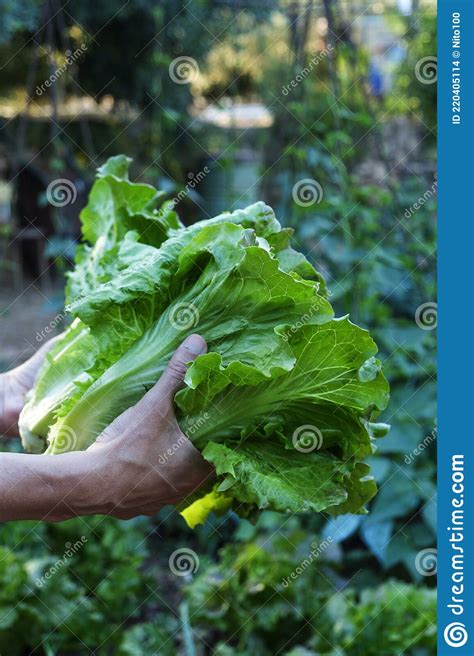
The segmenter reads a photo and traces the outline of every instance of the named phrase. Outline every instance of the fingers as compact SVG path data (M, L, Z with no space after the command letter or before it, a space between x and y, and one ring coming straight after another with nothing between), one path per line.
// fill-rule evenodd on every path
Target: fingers
M165 401L171 402L178 390L182 387L187 369L189 363L207 351L207 345L204 339L196 333L186 338L180 346L175 352L162 376L155 386L145 394L141 401L136 406L137 410L141 405L145 408L155 407L159 403Z
M29 388L33 386L37 374L44 360L46 354L55 346L59 339L63 337L64 333L63 333L54 337L49 340L44 344L41 347L33 356L13 370L19 381L25 388Z

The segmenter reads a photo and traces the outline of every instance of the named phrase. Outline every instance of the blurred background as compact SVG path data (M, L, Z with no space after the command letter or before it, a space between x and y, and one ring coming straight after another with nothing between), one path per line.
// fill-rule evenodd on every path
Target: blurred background
M187 224L262 199L273 206L281 223L294 228L296 244L326 277L338 315L348 314L375 335L392 389L391 402L382 419L393 426L388 437L381 441L371 466L380 488L367 516L345 516L333 521L323 516L286 516L264 511L255 526L230 514L192 532L171 508L154 518L121 522L103 518L79 519L56 526L30 522L0 524L0 654L93 654L200 656L276 655L425 656L435 653L436 496L435 481L436 422L435 345L436 311L436 17L434 0L106 0L0 0L0 337L0 372L17 365L64 327L63 300L64 274L72 265L80 230L79 217L97 168L108 156L123 153L134 158L131 177L157 185L178 202L177 211ZM18 440L0 440L0 449L19 450Z

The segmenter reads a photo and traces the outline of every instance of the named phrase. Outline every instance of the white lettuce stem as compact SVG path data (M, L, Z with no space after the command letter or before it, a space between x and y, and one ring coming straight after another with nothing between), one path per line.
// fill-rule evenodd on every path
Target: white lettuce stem
M46 453L51 454L60 453L66 450L83 450L90 446L104 429L119 415L138 401L159 379L173 353L182 341L196 329L192 326L186 329L181 329L169 321L175 302L163 314L124 355L106 370L84 393L67 415L58 419L57 424L53 426L49 435L50 443ZM74 447L65 449L66 444Z

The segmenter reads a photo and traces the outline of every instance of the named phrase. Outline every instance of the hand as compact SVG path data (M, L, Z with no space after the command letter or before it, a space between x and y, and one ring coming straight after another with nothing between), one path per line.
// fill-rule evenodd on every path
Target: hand
M25 397L27 393L34 385L35 379L47 353L54 345L61 335L48 341L29 359L21 365L5 373L0 374L0 435L13 436L18 436L18 419L25 402Z
M184 435L177 424L173 408L174 395L182 384L188 362L206 351L206 343L197 334L186 339L176 352L158 383L135 405L117 418L88 450L57 455L34 455L11 453L0 453L0 521L31 519L62 521L78 515L107 514L126 519L139 515L152 515L165 505L183 500L214 474L213 469ZM25 365L5 375L10 378L7 387L17 399L17 406L23 402L25 390L31 386L43 355L39 353ZM15 406L10 404L8 412Z
M162 507L182 500L194 491L214 474L213 468L206 462L179 428L173 409L173 400L177 391L182 385L188 363L207 350L205 341L198 335L190 335L177 350L159 381L140 401L117 418L85 453L99 477L95 485L86 484L80 486L78 515L98 512L126 519L139 515L153 515Z

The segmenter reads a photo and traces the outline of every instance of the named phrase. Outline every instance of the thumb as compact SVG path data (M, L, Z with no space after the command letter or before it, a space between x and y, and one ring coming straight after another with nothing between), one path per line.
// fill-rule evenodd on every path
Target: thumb
M162 417L162 409L171 407L176 392L182 387L188 363L207 351L207 345L204 339L196 334L192 334L184 340L175 352L160 379L138 402L120 415L105 429L97 439L95 445L100 444L114 439L130 426L145 421L149 423L157 412ZM95 448L93 444L90 448Z
M206 353L207 349L207 345L204 339L198 334L192 334L185 339L175 352L170 361L166 369L155 386L145 394L142 400L146 400L146 404L154 405L157 402L164 399L172 401L176 393L183 385L185 376L189 363L193 361L200 355Z
M44 361L46 355L57 343L64 335L64 332L47 341L31 358L30 358L12 371L19 383L27 390L33 387L35 380L40 368Z

